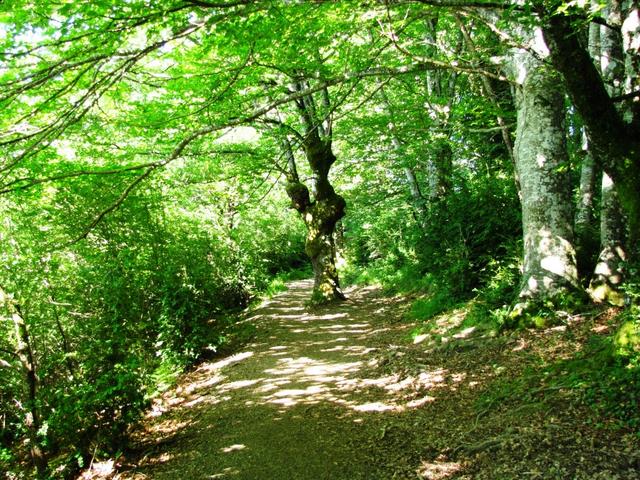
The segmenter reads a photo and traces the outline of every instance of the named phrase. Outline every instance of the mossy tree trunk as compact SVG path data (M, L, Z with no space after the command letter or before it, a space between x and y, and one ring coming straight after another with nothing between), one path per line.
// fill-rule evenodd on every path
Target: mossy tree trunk
M625 233L625 223L618 194L610 177L604 173L602 180L601 199L600 252L591 282L589 290L592 297L596 302L605 302L621 306L625 300L620 288L624 279L624 265L627 255L624 243ZM625 71L622 31L622 7L620 2L614 1L608 4L605 11L608 24L620 27L620 29L599 26L598 45L599 49L589 48L595 63L599 63L602 77L605 82L605 88L611 97L619 96L624 93ZM621 115L625 116L624 105L617 107Z
M521 186L524 245L524 268L519 298L526 302L553 299L559 295L579 288L573 234L573 220L571 187L566 146L564 99L562 91L557 88L559 79L550 68L528 51L520 49L513 53L512 66L518 82L516 90L517 128L514 152L517 171Z
M314 286L312 303L319 304L346 299L341 289L336 264L336 251L335 236L337 222L345 216L346 201L335 190L329 179L329 172L336 159L332 149L332 135L331 122L317 111L329 108L329 97L327 91L322 91L322 108L317 108L314 98L309 94L296 103L306 132L302 136L302 143L307 163L311 171L312 182L311 191L301 180L297 171L294 154L289 141L285 140L285 147L288 158L287 179L287 192L291 200L293 208L298 211L307 228L305 250L311 261L314 273ZM301 90L306 87L303 83L296 86Z
M627 255L624 245L624 221L618 196L609 177L605 174L602 179L601 240L601 249L593 277L590 284L589 291L595 302L604 302L620 306L624 305L624 296L620 289L624 278L624 265Z

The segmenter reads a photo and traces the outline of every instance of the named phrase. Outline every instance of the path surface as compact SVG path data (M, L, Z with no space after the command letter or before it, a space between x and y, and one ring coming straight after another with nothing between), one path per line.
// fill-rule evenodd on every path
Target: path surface
M259 342L247 345L244 350L222 361L203 365L170 397L151 414L158 416L146 425L154 443L136 469L121 478L186 479L211 478L256 479L358 479L391 478L389 469L395 466L376 464L375 454L386 443L385 416L404 412L408 406L397 398L403 387L395 384L396 377L366 379L363 373L375 363L380 347L371 346L375 337L385 333L390 322L397 320L398 305L368 289L351 292L348 302L309 314L303 305L310 297L311 281L290 283L289 290L268 302L247 320L257 324ZM417 397L409 406L417 407L423 402Z
M312 311L305 309L312 282L301 280L251 314L245 321L257 326L255 341L230 357L201 365L158 401L134 436L135 454L122 461L115 480L185 480L208 479L263 480L518 479L637 479L640 468L640 447L638 438L623 431L593 429L591 410L575 401L571 390L546 389L544 384L515 395L509 393L526 371L571 356L594 331L604 332L609 327L605 320L583 320L562 328L497 336L461 328L464 312L454 312L435 320L431 340L418 344L411 341L412 324L401 320L409 300L401 298L387 298L372 287L348 291L349 301Z

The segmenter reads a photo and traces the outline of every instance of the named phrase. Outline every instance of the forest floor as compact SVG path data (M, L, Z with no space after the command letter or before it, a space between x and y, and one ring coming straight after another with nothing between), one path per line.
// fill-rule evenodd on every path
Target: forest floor
M459 328L462 314L451 313L438 319L439 338L411 335L417 326L403 318L411 300L404 297L386 297L374 287L350 288L347 301L310 311L304 304L310 296L311 281L289 283L289 290L266 302L244 320L257 326L253 340L228 357L201 364L158 400L133 435L134 451L116 462L117 472L108 477L122 480L163 479L331 480L390 479L640 479L640 450L636 433L613 427L577 400L572 390L544 384L544 377L536 386L521 381L542 365L564 361L582 347L588 336L609 330L610 312L575 320L555 329L515 332L505 335ZM112 465L94 464L92 477L87 471L84 478L100 478L99 471Z

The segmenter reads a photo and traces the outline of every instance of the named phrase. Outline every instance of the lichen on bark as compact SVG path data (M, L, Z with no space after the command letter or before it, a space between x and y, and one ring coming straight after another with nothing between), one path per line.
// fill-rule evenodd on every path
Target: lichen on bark
M518 49L512 55L512 68L518 83L516 92L517 128L514 154L518 176L520 180L524 239L524 266L519 298L524 301L536 301L554 298L562 294L579 289L573 231L573 219L571 189L566 146L564 99L562 90L558 88L559 78L549 67L528 51Z

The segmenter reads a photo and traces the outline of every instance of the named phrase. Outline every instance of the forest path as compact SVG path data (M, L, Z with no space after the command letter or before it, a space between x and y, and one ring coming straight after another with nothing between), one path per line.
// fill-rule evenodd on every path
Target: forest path
M289 284L289 290L268 301L246 320L257 325L257 340L227 359L202 365L183 380L178 388L164 396L146 421L142 438L147 450L134 469L119 478L188 479L342 479L405 478L416 478L414 465L402 461L416 453L406 451L408 439L398 438L403 448L389 449L395 419L410 407L417 407L433 397L417 398L414 388L408 401L401 393L411 385L399 385L397 376L368 378L367 372L380 361L380 355L393 354L394 346L388 343L391 330L408 340L407 328L397 322L401 309L400 300L381 297L375 288L349 290L347 301L308 312L305 306L312 289L312 281L298 281Z
M290 282L289 289L264 304L244 319L257 327L255 340L228 358L201 364L158 400L133 436L135 453L121 460L115 480L179 480L212 479L255 480L525 479L637 479L640 468L640 441L623 430L593 428L593 411L574 399L573 390L544 385L522 379L545 364L563 362L581 348L594 331L603 332L610 328L606 316L579 319L566 327L499 335L462 326L465 310L454 311L431 320L432 332L413 341L411 334L417 325L402 318L411 299L383 296L381 290L371 287L349 289L347 301L312 310L304 307L313 287L311 281Z

